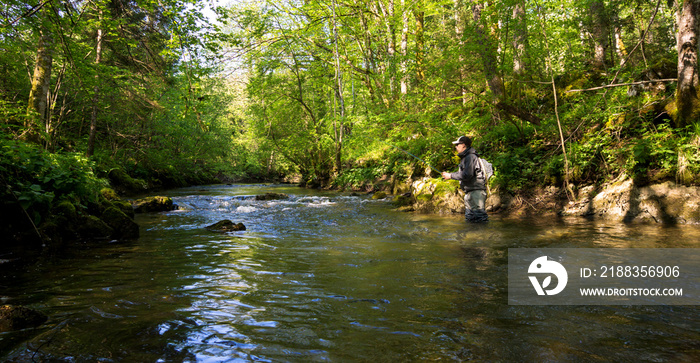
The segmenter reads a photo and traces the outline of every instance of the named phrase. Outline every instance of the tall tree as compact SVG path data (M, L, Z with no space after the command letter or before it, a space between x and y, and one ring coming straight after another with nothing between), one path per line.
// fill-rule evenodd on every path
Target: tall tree
M503 80L498 72L497 53L497 49L496 45L488 32L487 23L483 13L485 8L484 2L477 1L472 4L472 10L475 27L475 33L477 42L480 48L481 57L483 66L483 71L488 85L494 97L495 101L501 100L505 94Z
M334 121L333 126L336 146L335 159L335 168L338 173L342 171L342 163L341 158L342 154L343 140L345 125L344 127L345 111L345 101L343 93L343 73L341 67L339 53L339 43L336 6L336 0L332 0L332 22L334 49L335 87L335 96L337 100L339 111L339 115L334 115Z
M406 0L401 0L402 26L400 47L401 55L401 64L400 68L402 77L401 78L401 92L402 96L408 94L408 72L407 68L408 48L408 36L409 30L408 13L408 9L406 5Z
M53 63L53 56L55 44L54 34L50 20L50 5L47 1L42 4L39 13L40 19L39 33L34 70L31 82L31 89L28 102L28 112L33 115L25 126L24 137L38 142L38 133L39 127L47 123L49 96Z
M700 15L700 2L696 0L682 0L680 6L678 13L678 29L677 40L678 62L678 83L676 93L676 105L677 109L676 124L680 127L684 126L692 122L699 122L696 118L700 113L700 102L698 99L698 87L700 84L698 73L698 38L700 35L700 22L698 18Z
M604 69L606 65L605 58L607 50L609 46L609 17L607 16L605 4L603 0L592 0L589 2L588 9L590 18L589 23L589 29L593 39L594 47L593 66L599 69Z
M414 14L416 21L415 38L416 36L416 77L419 82L425 81L424 59L425 55L425 12L423 0L417 0L416 8L414 10Z
M395 0L388 0L386 4L384 4L383 0L378 0L378 4L382 14L382 21L385 25L387 34L388 42L387 48L388 68L387 66L389 81L389 85L392 101L396 99L397 95L397 88L396 84L397 70L396 64L397 54L396 24L395 17Z
M95 140L97 131L97 122L99 106L99 93L100 89L99 82L99 66L101 62L103 39L103 31L101 22L102 18L102 10L98 8L98 28L96 32L95 64L96 68L95 77L96 82L93 91L93 100L90 124L90 128L87 149L86 156L91 157L94 153Z
M513 71L516 78L523 78L527 70L528 64L527 60L529 44L527 24L527 19L525 9L525 0L518 0L513 7L513 13L512 17L513 21L513 44L514 60Z
M457 40L458 48L458 75L460 92L462 99L462 104L467 105L467 90L464 84L466 77L466 69L464 51L463 52L464 44L465 17L464 14L464 5L462 0L454 0L454 10L455 32L455 36Z

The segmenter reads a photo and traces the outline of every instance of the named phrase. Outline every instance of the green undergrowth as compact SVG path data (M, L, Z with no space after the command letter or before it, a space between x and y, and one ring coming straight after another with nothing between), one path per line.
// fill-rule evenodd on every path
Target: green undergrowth
M98 200L100 190L107 186L107 181L96 176L94 172L94 164L82 155L75 153L50 153L33 144L3 139L0 143L0 171L2 187L0 193L4 207L2 212L15 211L17 206L21 207L23 211L18 214L11 212L8 220L28 219L38 226L47 217L54 206L58 206L64 201L85 205Z
M81 153L71 152L49 152L39 145L3 137L0 141L0 209L0 233L5 237L0 245L0 253L17 248L28 248L32 253L40 250L37 245L57 246L69 241L133 238L138 235L138 228L133 221L133 207L119 197L143 193L154 188L172 187L219 182L224 174L228 178L235 178L232 168L208 164L196 165L172 158L161 165L132 163L99 155L90 160Z

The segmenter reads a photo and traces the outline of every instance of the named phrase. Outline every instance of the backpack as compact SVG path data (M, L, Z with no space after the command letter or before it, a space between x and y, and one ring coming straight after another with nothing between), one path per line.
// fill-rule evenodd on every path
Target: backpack
M478 160L482 173L486 182L487 183L494 174L494 168L492 164L486 160L482 158L479 157Z
M494 175L494 168L492 164L486 160L480 157L478 157L479 167L480 165L481 172L485 180L485 184L487 189L487 194L490 194L489 182L490 178Z

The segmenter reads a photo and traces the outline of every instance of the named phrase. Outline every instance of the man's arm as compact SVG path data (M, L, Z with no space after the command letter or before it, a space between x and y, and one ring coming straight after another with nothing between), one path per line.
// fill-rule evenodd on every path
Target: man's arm
M454 180L465 181L469 180L475 176L474 171L474 158L467 156L460 161L461 166L461 170L453 173L443 172L442 175L445 180L454 179Z

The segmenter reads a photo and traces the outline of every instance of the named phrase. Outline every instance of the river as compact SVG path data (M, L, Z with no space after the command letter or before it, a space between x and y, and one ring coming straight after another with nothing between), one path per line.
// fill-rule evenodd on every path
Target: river
M579 219L522 220L493 216L487 225L467 225L460 216L438 216L397 212L389 201L372 200L366 195L309 190L285 185L246 184L197 187L166 191L181 208L171 212L136 215L142 232L139 240L92 246L44 257L36 264L6 275L0 286L1 302L32 307L50 316L47 323L36 329L0 334L0 360L12 362L41 361L80 362L332 362L465 361L666 361L683 362L700 361L700 309L696 306L510 306L507 300L507 250L516 247L700 247L700 226L629 225ZM220 233L207 231L203 227L223 219L245 223L247 231ZM252 196L268 192L287 193L288 200L256 201Z

